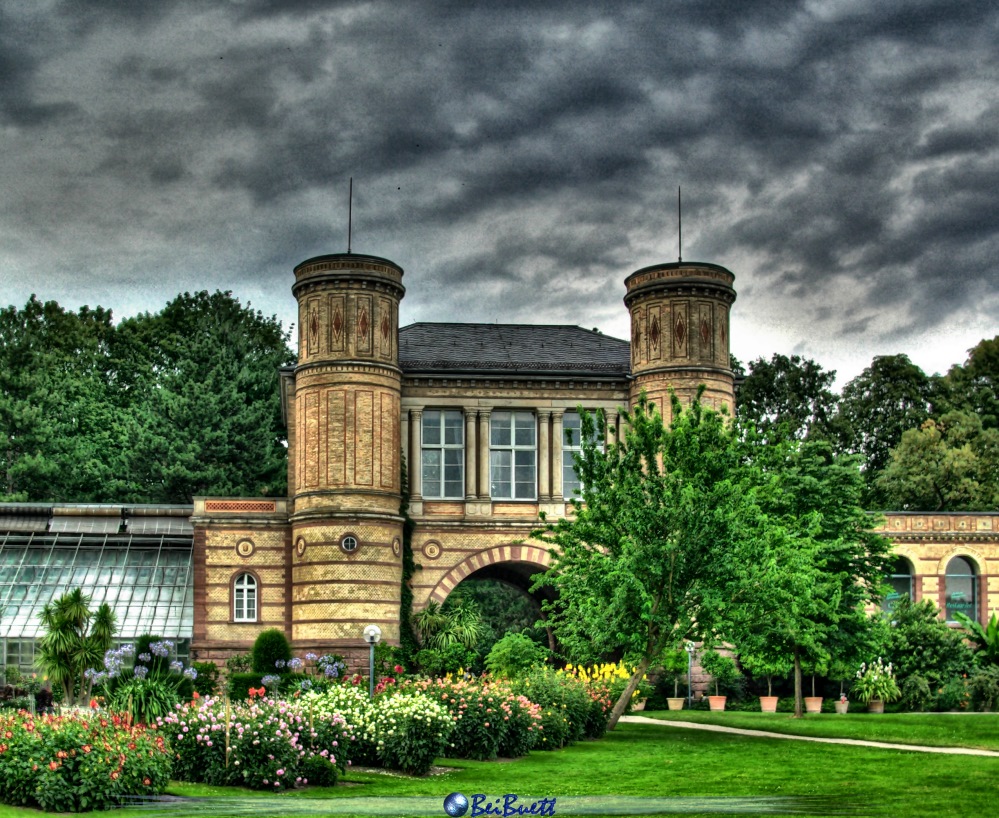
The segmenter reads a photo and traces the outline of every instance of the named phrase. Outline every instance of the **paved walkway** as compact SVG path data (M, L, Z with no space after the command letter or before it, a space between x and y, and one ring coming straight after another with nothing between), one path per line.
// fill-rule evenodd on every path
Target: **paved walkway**
M691 729L734 734L743 736L860 746L928 753L995 757L999 758L999 751L954 747L938 747L841 738L816 737L730 727L720 725L656 719L643 716L630 715L621 717L620 721L633 723L654 724L667 727Z

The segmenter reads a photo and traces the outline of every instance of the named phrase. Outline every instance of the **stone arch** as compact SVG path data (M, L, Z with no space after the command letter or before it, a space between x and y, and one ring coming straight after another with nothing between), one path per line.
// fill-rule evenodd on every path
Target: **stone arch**
M946 575L946 569L949 562L955 557L962 557L969 560L974 565L975 571L977 576L982 576L985 572L985 568L986 564L984 556L976 550L962 544L952 548L938 561L936 572L938 576L942 577Z
M442 604L459 583L473 574L490 568L518 564L537 567L536 573L547 570L551 563L551 558L548 550L540 546L524 545L502 545L483 550L465 559L445 574L430 593L428 601L435 601Z

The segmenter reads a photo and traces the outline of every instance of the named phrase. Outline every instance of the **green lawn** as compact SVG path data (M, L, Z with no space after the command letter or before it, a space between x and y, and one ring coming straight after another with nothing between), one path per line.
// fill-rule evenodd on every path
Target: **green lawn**
M637 795L664 798L819 796L828 799L824 813L869 816L961 816L990 812L999 779L999 759L941 755L727 735L646 725L624 724L603 740L578 744L559 752L537 753L513 762L440 762L457 769L444 775L415 779L349 771L344 786L328 789L311 789L278 796L261 795L250 800L256 814L290 817L311 806L315 815L352 815L349 802L307 803L307 799L420 796L439 806L448 792L483 793L492 796L515 792L523 797ZM212 796L231 795L228 791L177 784L171 791L175 794L206 797L197 811L220 817L243 811L235 802L228 805ZM980 724L999 725L989 717L953 717L943 729L955 731L955 743L965 746L980 744ZM925 729L921 717L887 715L879 717L878 732L899 738ZM23 818L38 814L24 809L1 808L0 818ZM790 724L812 731L824 721L818 717ZM129 810L115 814L133 817L149 813ZM857 730L867 723L865 717L856 717ZM684 717L723 717L696 713ZM730 714L740 720L751 714Z
M813 714L796 720L790 714L778 713L695 711L659 711L636 714L658 719L721 725L731 727L810 736L872 740L893 743L974 748L999 751L999 713L946 714L942 713L869 714L865 711L845 714Z

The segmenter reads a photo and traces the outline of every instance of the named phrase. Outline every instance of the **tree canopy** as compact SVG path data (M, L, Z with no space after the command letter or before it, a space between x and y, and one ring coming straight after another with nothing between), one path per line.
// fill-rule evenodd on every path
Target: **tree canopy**
M143 314L114 325L110 310L83 308L75 312L31 298L24 308L0 309L0 497L9 500L61 502L189 502L195 494L249 495L282 494L286 489L286 451L280 409L279 368L294 361L287 334L277 320L243 305L228 292L181 294L156 314Z

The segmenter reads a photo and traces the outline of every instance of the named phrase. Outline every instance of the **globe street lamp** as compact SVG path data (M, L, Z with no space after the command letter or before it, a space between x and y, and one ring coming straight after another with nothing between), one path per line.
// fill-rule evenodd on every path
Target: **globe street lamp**
M376 625L370 625L365 627L363 634L364 639L369 645L369 697L373 699L374 691L374 657L375 645L380 641L381 635L381 629Z
M691 686L692 668L693 657L696 650L696 644L692 641L687 641L685 647L688 657L688 709L692 709L692 684Z

